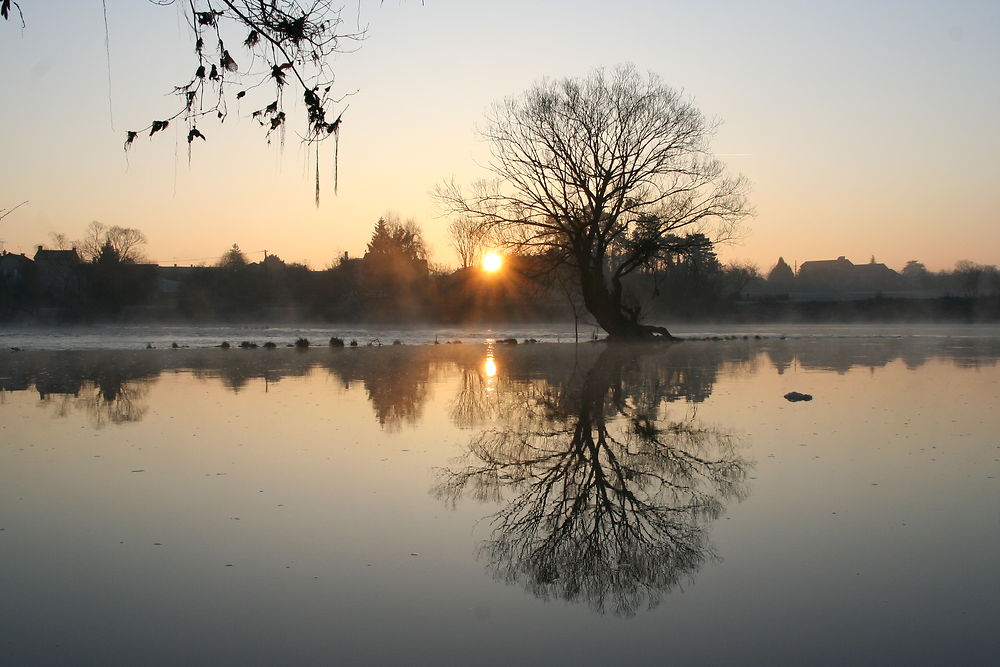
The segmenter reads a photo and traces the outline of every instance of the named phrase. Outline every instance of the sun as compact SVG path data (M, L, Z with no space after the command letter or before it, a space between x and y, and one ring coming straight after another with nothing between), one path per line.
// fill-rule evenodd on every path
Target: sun
M494 251L490 251L483 256L482 261L482 267L484 271L492 273L497 271L503 266L503 259L501 255Z

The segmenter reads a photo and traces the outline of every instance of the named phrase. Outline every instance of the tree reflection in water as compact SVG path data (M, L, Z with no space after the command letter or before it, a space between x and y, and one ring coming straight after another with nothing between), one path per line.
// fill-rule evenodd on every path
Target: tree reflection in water
M85 410L90 414L95 426L101 427L108 423L117 424L141 421L148 410L145 400L153 381L149 379L133 379L128 381L115 377L108 377L96 381L92 392L82 397L85 402Z
M44 393L40 391L40 398L44 405L52 405L56 417L65 417L73 410L84 412L89 416L92 424L99 429L109 424L122 424L141 421L149 409L145 400L155 379L145 378L126 379L110 376L97 379L78 381L72 393L53 391Z
M505 378L485 400L460 395L452 418L467 427L495 413L497 426L479 431L471 440L466 466L442 470L435 493L452 504L464 496L503 504L492 518L493 532L479 552L499 579L521 585L538 597L584 602L598 611L632 616L643 603L651 608L685 577L693 575L713 553L706 536L706 524L722 514L726 501L745 497L747 461L736 454L733 436L699 424L693 412L678 420L667 419L665 401L693 391L661 379L690 377L663 372L662 360L637 358L636 349L608 348L585 374L575 374L563 383ZM484 390L465 378L463 392Z

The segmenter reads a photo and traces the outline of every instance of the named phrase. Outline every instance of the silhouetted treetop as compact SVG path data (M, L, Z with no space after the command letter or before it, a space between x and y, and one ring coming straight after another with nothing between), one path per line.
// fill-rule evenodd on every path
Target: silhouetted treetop
M794 279L794 273L790 266L784 261L783 257L779 257L778 261L768 274L767 279L771 284L790 284Z
M415 221L411 220L403 223L393 213L380 218L377 222L371 239L366 248L365 259L392 258L397 258L408 261L426 260L426 250L421 230Z
M488 166L496 180L476 184L468 193L452 183L439 188L437 194L449 212L479 218L496 237L518 252L544 256L553 266L567 264L576 273L586 307L612 340L670 337L666 329L641 324L642 306L623 284L624 277L678 252L678 232L711 234L714 241L732 236L737 223L748 213L745 179L726 176L724 165L713 157L708 146L714 127L693 104L652 74L643 75L630 65L609 70L597 69L582 79L543 80L519 96L508 98L494 107L482 132L491 145L492 158Z
M97 221L93 221L88 225L84 238L76 242L76 247L84 260L95 263L99 261L106 263L110 262L130 264L137 264L146 260L140 248L148 242L144 234L140 229L122 227L115 225L109 227Z
M248 262L246 256L235 242L232 247L221 257L217 265L219 268L238 269L247 266Z

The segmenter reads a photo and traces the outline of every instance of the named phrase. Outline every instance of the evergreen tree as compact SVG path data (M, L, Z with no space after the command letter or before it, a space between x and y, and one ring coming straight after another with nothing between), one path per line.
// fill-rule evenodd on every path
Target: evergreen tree
M376 224L372 237L366 248L365 259L372 257L387 257L392 255L396 245L388 224L384 218L380 217Z
M778 261L769 273L767 279L770 284L776 286L789 286L794 280L794 273L790 266L784 261L783 257L779 257Z

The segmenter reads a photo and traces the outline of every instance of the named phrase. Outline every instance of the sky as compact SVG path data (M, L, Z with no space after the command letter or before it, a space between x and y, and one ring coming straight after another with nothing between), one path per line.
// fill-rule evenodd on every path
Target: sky
M764 2L668 1L480 2L441 0L367 0L344 3L345 28L367 27L367 36L356 51L335 56L336 90L350 94L341 132L338 193L332 193L332 153L321 154L324 185L319 208L315 206L312 156L290 132L283 147L267 141L246 108L223 122L198 124L208 140L197 144L188 162L185 127L179 122L152 140L140 136L127 155L122 149L125 132L171 114L176 104L169 92L196 67L178 6L161 7L141 0L107 0L107 33L100 0L20 0L26 23L0 21L0 209L30 202L0 222L0 239L7 251L31 253L54 232L81 239L89 222L140 228L148 236L147 256L163 265L212 263L236 242L255 261L266 251L320 270L345 253L361 256L377 219L389 211L421 224L436 264L457 266L446 232L448 221L430 193L449 178L466 184L483 177L488 148L475 131L492 103L522 92L543 77L584 77L592 68L630 62L683 91L708 116L721 122L712 142L713 152L752 183L750 201L756 212L738 241L718 248L722 261L750 261L766 272L781 255L789 264L844 255L856 263L878 260L897 270L914 258L933 270L951 269L958 260L1000 265L1000 2Z

